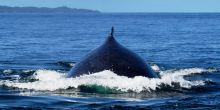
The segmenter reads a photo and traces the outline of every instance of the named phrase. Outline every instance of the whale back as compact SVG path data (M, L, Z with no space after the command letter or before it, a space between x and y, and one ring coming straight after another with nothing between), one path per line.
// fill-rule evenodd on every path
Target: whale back
M139 76L143 76L151 78L158 78L158 75L152 71L151 67L139 56L137 54L126 48L117 42L113 36L113 32L112 32L105 42L99 47L92 51L88 54L71 69L68 75L68 77L76 77L85 74L89 74L99 72L105 70L110 70L117 74L117 75L131 77Z

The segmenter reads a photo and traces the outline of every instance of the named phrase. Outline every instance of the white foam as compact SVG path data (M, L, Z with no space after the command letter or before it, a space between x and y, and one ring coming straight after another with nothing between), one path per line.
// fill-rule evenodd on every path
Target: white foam
M154 70L154 71L159 72L160 70L159 66L155 64L150 67Z
M192 87L193 86L204 85L204 81L189 81L183 78L183 76L198 73L209 72L216 71L214 70L209 69L193 68L188 68L190 69L172 70L164 71L160 71L161 78L160 79L156 78L152 78L152 79L140 76L134 77L135 78L130 78L123 76L119 76L116 74L108 70L88 75L84 75L76 78L65 78L65 73L61 73L56 71L48 70L40 70L36 71L32 77L35 79L38 79L38 81L32 82L7 81L0 81L0 85L4 84L5 85L11 87L15 87L23 89L45 90L53 91L55 90L62 89L66 89L70 87L72 87L76 88L81 85L90 85L94 84L116 89L118 90L125 91L131 90L136 92L140 92L144 90L155 90L161 86L158 85L163 84L173 86L172 83L173 82L179 83L181 87L188 88Z
M8 74L12 73L12 70L8 69L9 70L4 70L3 73Z
M70 63L70 66L73 66L71 67L75 66L75 63Z

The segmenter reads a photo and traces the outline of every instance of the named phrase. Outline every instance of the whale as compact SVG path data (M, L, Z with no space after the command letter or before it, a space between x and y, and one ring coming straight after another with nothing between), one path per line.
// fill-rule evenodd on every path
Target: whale
M141 76L151 78L159 78L159 75L154 72L147 62L142 59L139 55L127 48L123 46L117 41L116 40L113 35L114 33L114 29L112 26L111 32L107 38L102 45L93 50L86 55L78 62L73 66L69 72L68 71L67 77L71 78L78 77L82 75L87 75L99 72L106 70L109 70L120 76L125 76L131 78L138 76Z

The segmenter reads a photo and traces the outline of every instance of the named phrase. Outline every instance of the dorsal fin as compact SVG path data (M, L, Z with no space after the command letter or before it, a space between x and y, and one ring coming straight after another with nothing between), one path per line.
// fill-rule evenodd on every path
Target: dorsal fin
M113 41L114 39L114 27L112 27L111 30L111 32L108 37L106 41Z
M113 38L114 31L114 27L112 27L111 30L111 34L110 34Z

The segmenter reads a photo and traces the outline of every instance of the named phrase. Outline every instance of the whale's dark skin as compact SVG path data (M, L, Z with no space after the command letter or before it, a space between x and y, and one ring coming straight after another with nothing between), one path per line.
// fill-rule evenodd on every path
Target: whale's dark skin
M126 48L117 42L113 36L113 32L114 30L112 27L112 31L111 33L105 42L99 47L88 54L71 69L67 76L68 77L77 77L86 74L91 74L97 72L99 72L105 70L110 70L117 74L117 75L130 77L141 76L147 77L150 78L160 78L157 74L153 72L150 66L140 57L137 54Z

